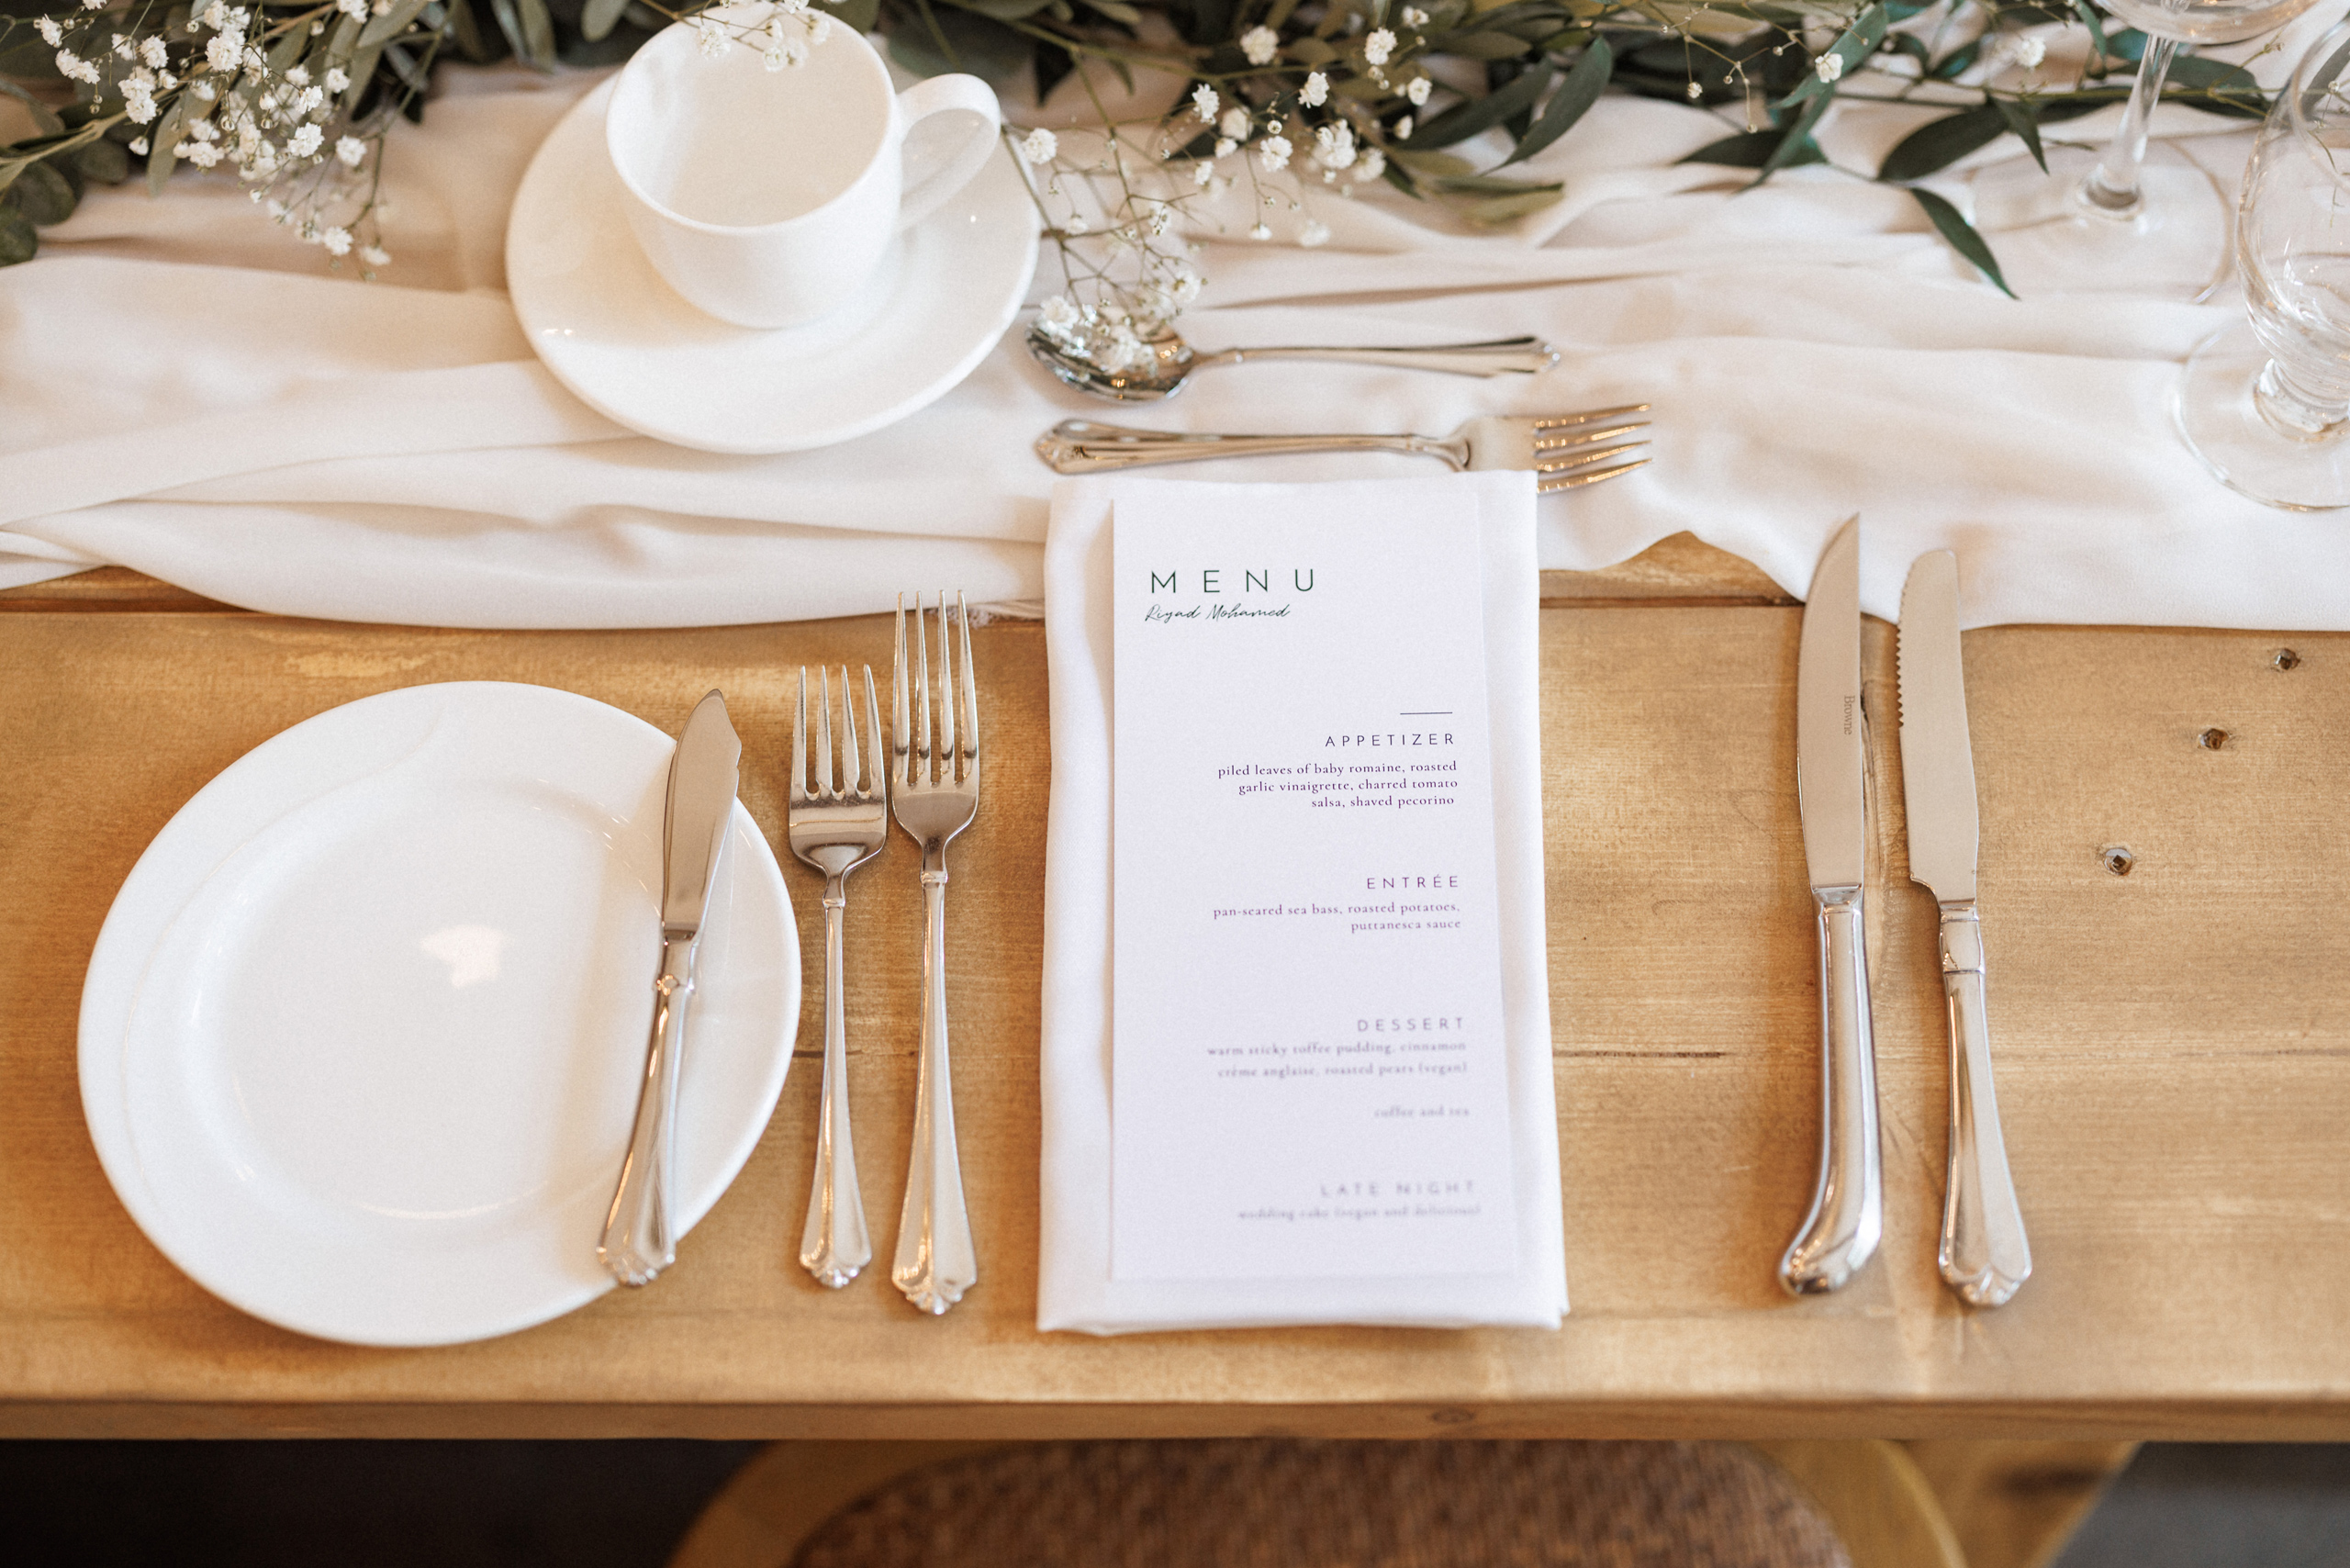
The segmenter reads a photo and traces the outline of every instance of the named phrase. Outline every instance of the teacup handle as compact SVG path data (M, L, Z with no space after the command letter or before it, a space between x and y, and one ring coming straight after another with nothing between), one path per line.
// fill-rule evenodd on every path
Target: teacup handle
M919 172L909 163L897 227L900 232L920 221L962 188L975 176L996 145L1002 115L994 92L979 78L967 74L945 74L916 82L898 95L905 141L912 141L916 126L936 115L957 111L974 118L966 137L949 151L937 157L934 167Z

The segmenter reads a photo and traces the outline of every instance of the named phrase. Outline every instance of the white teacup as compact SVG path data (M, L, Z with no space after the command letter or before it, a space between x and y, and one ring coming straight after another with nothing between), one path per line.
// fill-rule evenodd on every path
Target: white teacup
M782 328L811 321L848 302L880 268L894 236L926 216L971 180L995 147L1001 111L991 89L973 75L934 76L896 94L879 56L849 28L838 26L797 65L769 72L757 49L734 40L717 57L702 54L696 29L678 24L654 37L621 72L607 115L607 141L631 229L651 263L684 298L714 317L749 328ZM735 7L737 19L766 23L766 6Z

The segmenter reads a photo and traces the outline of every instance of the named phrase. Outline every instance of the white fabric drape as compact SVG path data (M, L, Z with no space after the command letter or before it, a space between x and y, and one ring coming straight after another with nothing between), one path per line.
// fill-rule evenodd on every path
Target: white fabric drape
M1335 237L1323 250L1210 236L1200 259L1209 290L1182 325L1195 344L1436 342L1533 331L1565 353L1550 376L1497 382L1325 366L1269 364L1209 372L1171 404L1118 410L1058 387L1010 337L961 388L899 426L829 450L765 458L714 457L631 436L574 400L532 357L502 294L503 223L512 190L538 141L591 78L471 80L392 136L385 278L363 286L268 223L231 180L183 172L161 202L133 188L95 192L30 263L0 271L0 585L111 561L263 610L483 627L722 623L876 610L911 583L960 585L976 601L1035 605L1051 476L1029 450L1046 426L1072 414L1192 430L1446 431L1473 413L1653 402L1652 464L1629 478L1541 503L1539 550L1545 567L1603 566L1684 528L1751 560L1799 594L1830 529L1856 510L1868 521L1863 605L1889 616L1908 559L1937 546L1961 553L1968 623L2023 621L2350 629L2350 530L2340 514L2285 514L2240 498L2210 477L2172 431L2168 403L2182 358L2235 311L2083 291L2007 300L1956 262L1907 194L1828 168L1797 169L1750 191L1745 173L1675 162L1743 123L1681 104L1611 96L1530 169L1566 186L1562 203L1505 232L1472 234L1440 209L1388 193L1308 197ZM1839 165L1865 172L1923 111L1854 103L1820 132ZM1421 472L1415 459L1378 457L1199 465L1170 477L1286 479ZM2250 140L2241 124L2167 109L2163 124L2216 172L2240 168ZM2330 2L2296 23L2254 68L2272 82L2344 7ZM2091 140L2102 116L2056 129Z

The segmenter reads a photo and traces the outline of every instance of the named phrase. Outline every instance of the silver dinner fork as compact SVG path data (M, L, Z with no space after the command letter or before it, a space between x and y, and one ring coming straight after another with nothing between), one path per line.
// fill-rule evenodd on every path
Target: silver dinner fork
M922 846L922 880L925 914L920 1058L912 1148L891 1279L916 1307L934 1315L946 1313L977 1280L976 1256L963 1195L954 1126L945 980L944 927L947 843L972 822L979 802L980 752L967 612L959 591L952 621L941 592L937 610L939 718L934 751L931 671L923 610L915 596L913 661L909 665L903 599L899 599L896 627L890 797L897 824ZM956 665L960 662L959 716Z
M829 669L820 669L820 699L813 755L804 743L808 716L808 689L804 666L800 672L787 801L789 844L794 855L826 878L822 903L825 925L824 1057L814 1175L798 1260L822 1284L838 1289L853 1280L872 1256L856 1170L845 1075L843 939L846 877L880 852L888 834L887 784L880 754L882 733L871 669L863 670L870 760L862 757L848 669L844 665L840 711L843 730L836 782Z
M1539 474L1537 492L1547 494L1603 482L1646 465L1648 457L1595 467L1649 442L1643 440L1599 447L1595 444L1647 426L1646 420L1610 423L1650 409L1645 403L1575 414L1475 417L1444 438L1405 434L1209 434L1146 430L1079 420L1062 420L1036 441L1035 450L1047 465L1061 474L1083 474L1138 465L1238 456L1376 451L1434 456L1457 470L1532 470Z

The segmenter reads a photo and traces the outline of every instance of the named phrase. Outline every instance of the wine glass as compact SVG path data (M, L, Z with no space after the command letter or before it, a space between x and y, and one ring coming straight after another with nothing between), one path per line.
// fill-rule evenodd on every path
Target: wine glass
M2149 123L2179 45L2240 42L2282 25L2314 5L2314 0L2102 0L2107 9L2147 36L2147 41L2121 125L2103 152L2082 147L2047 146L2047 174L2028 157L1986 168L1973 183L1976 223L1991 231L2007 281L2020 293L2063 290L2121 291L2183 300L2203 299L2225 278L2228 217L2220 190L2199 164L2173 150L2148 146Z
M2350 506L2350 21L2319 38L2271 107L2248 163L2236 220L2236 265L2245 291L2248 318L2208 341L2189 358L2175 410L2187 442L2224 483L2258 500L2287 510L2313 510Z

